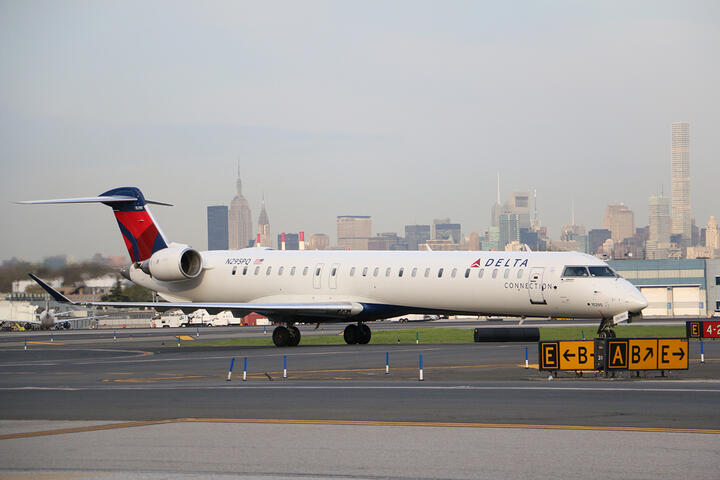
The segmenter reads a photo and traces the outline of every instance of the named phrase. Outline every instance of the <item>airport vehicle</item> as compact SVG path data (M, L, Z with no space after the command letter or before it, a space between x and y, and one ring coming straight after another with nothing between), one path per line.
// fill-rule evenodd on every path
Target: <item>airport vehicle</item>
M59 302L101 307L151 307L160 310L180 309L187 313L203 308L212 314L228 310L239 316L256 311L279 325L273 330L273 340L276 346L296 346L300 341L300 333L294 323L348 322L343 337L348 344L370 342L372 332L365 322L415 313L526 316L562 316L600 319L599 334L613 336L612 327L622 321L632 321L647 305L647 301L635 287L617 274L604 262L589 255L571 252L291 251L277 251L266 248L249 248L233 251L198 251L186 245L170 242L146 207L150 204L170 205L166 203L147 200L137 187L119 187L93 197L19 202L28 204L99 203L112 207L132 262L121 270L123 277L158 293L167 303L137 302L72 302L34 275L29 275Z

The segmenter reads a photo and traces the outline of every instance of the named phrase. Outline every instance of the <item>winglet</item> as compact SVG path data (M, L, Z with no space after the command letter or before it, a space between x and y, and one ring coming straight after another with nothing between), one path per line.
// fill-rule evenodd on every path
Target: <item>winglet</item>
M28 275L46 291L50 295L51 295L54 300L60 303L73 303L69 299L33 274L29 273Z

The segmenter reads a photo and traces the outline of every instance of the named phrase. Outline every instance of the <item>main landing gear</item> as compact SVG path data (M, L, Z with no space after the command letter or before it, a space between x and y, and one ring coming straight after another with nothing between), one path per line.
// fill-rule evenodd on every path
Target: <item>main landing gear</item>
M351 324L347 325L344 331L344 339L347 344L366 344L370 342L371 336L371 331L369 327L363 323L356 324Z
M272 335L273 341L276 347L293 346L297 346L299 343L301 338L301 334L298 328L293 325L287 327L282 325L275 328Z

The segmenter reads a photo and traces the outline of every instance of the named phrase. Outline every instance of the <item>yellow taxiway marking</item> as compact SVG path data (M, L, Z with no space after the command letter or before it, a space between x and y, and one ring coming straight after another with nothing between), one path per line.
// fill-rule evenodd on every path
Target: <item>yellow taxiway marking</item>
M60 342L52 342L46 341L48 342L42 341L28 341L27 344L49 345L64 345L64 343Z
M188 335L179 335L181 336L176 336L178 339L186 341L193 341L197 339L193 337Z
M155 377L133 378L104 379L103 380L104 382L123 383L145 383L172 380L194 379L203 378L209 378L211 377L200 375L179 375L175 376L161 376Z
M173 419L129 422L91 426L0 435L0 440L36 437L74 433L89 432L166 424L188 423L267 424L294 425L325 425L350 426L424 427L467 428L531 429L546 430L564 430L633 432L652 433L683 433L720 435L720 430L714 429L680 428L608 426L562 425L528 424L511 424L444 422L380 421L362 420L330 420L270 419L213 418L179 418Z
M29 432L0 435L0 440L56 435L72 433L97 431L136 427L170 423L176 423L177 419L171 419L167 420L156 420L118 423L81 427Z

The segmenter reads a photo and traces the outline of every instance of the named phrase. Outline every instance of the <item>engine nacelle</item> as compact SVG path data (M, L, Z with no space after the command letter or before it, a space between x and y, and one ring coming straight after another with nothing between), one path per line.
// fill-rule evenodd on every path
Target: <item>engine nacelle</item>
M185 247L183 248L168 248L157 251L148 259L140 264L140 269L145 273L160 281L176 281L190 279L197 277L202 270L203 263L201 253L191 248Z

